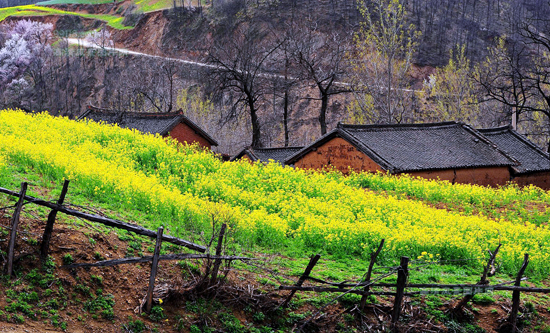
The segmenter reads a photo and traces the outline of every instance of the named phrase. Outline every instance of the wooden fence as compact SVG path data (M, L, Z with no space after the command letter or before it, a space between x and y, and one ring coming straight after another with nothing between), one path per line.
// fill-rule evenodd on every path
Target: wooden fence
M372 280L372 273L375 262L383 247L385 241L382 240L376 251L371 254L370 262L364 278L354 283L335 283L312 277L311 273L321 256L318 254L312 257L304 271L295 284L291 286L280 285L279 290L291 291L280 306L287 307L297 291L331 292L344 294L351 293L361 295L360 308L363 312L368 295L383 295L394 296L394 302L391 314L391 329L395 331L401 312L404 297L422 294L431 294L464 295L463 299L455 306L454 311L460 311L475 294L500 290L513 292L511 312L507 321L512 332L517 332L517 317L519 309L521 292L550 293L550 289L522 287L520 285L530 257L525 253L523 264L518 272L514 281L491 285L488 280L497 255L500 249L500 245L492 252L478 284L417 284L407 283L410 274L408 257L401 257L400 264L385 275ZM214 284L218 278L218 271L222 260L253 260L253 258L221 255L221 248L226 228L225 224L221 226L215 255L210 255L207 247L182 239L164 234L164 228L160 226L156 232L134 224L76 210L63 205L68 189L69 181L65 181L59 199L54 203L26 195L28 184L22 182L20 191L16 192L0 187L0 192L18 198L11 222L7 261L4 268L4 273L9 276L13 275L14 250L21 211L25 202L51 208L40 246L40 253L42 260L48 256L51 236L58 212L108 226L125 230L141 235L154 238L156 242L153 256L107 260L90 263L77 263L61 266L68 269L86 267L111 266L125 264L152 262L151 271L145 306L146 312L151 310L154 285L159 260L212 259L214 263L210 276L210 283ZM200 253L195 255L191 253L160 255L162 241L182 246ZM397 283L379 283L378 281L397 273ZM304 286L306 280L318 284ZM372 288L385 288L381 291L372 291ZM408 292L407 289L422 289ZM387 289L396 289L388 292Z
M20 193L0 187L0 193L18 197L18 199L10 225L10 236L9 240L7 262L4 268L4 273L11 277L13 273L14 252L20 215L25 202L51 208L40 246L40 255L43 261L48 255L51 237L54 227L56 217L58 212L115 228L121 229L152 238L156 240L153 256L107 260L90 263L75 263L61 267L69 269L84 267L112 266L116 265L148 262L152 262L149 284L144 307L147 312L151 311L155 278L160 260L170 260L203 259L214 260L214 268L210 273L212 284L217 281L219 268L223 260L252 260L253 258L234 256L221 256L221 247L227 226L223 224L220 231L215 255L209 255L207 247L182 239L171 236L165 235L163 227L159 227L157 231L150 230L137 225L109 218L72 209L63 205L68 189L69 181L65 180L60 197L56 203L50 202L26 195L28 184L22 182ZM160 255L161 246L163 241L188 248L203 254L188 254L190 253Z
M518 333L517 319L520 303L520 292L550 293L550 289L540 288L521 287L520 283L525 280L523 275L528 264L528 253L524 257L524 261L514 280L502 283L491 285L487 279L494 264L500 245L493 251L483 272L480 281L476 284L421 284L407 283L410 274L408 257L401 257L399 266L375 280L371 279L373 266L384 244L384 240L382 240L377 250L371 256L370 264L364 279L353 283L337 283L325 281L311 276L311 272L320 259L319 253L312 257L303 273L293 286L280 285L279 290L287 290L291 291L282 304L286 308L297 291L305 292L309 291L318 292L349 293L361 295L360 310L364 310L366 299L369 295L378 295L395 296L391 316L391 330L396 332L398 322L401 312L404 297L409 296L426 294L455 295L465 295L461 300L451 311L460 311L475 294L493 291L513 291L512 308L505 324L509 326L507 330ZM397 273L397 283L378 283L376 282ZM308 280L318 285L302 285ZM375 287L383 288L383 291L371 291ZM417 289L408 293L407 289ZM394 291L387 291L387 289L394 289Z

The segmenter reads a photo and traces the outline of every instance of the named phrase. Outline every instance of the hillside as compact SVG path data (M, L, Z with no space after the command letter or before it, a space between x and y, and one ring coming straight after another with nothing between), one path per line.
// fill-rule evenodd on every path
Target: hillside
M56 199L62 179L71 179L69 202L79 209L90 209L155 230L162 224L169 234L206 245L222 222L229 225L225 254L262 258L252 266L236 263L227 283L214 298L224 305L220 310L209 309L211 296L187 290L199 279L202 266L189 263L162 264L158 282L167 282L174 293L160 305L167 318L136 317L132 312L144 295L143 281L147 279L147 264L76 270L69 274L60 265L69 261L86 262L151 253L153 241L62 216L53 238L53 264L40 270L32 261L41 234L40 225L48 211L25 205L23 237L18 246L18 253L31 253L29 259L21 259L16 280L5 281L1 288L6 296L0 319L36 328L67 325L68 330L119 330L121 326L136 325L136 319L157 330L206 331L206 327L228 331L268 332L289 329L310 321L313 331L329 327L345 332L368 327L387 328L392 297L377 297L364 318L352 310L360 298L344 297L334 305L323 308L334 295L301 293L289 311L277 312L273 306L285 295L273 289L280 284L292 284L303 271L310 255L320 253L323 259L314 271L315 276L332 281L352 281L363 276L370 255L384 238L386 243L375 265L381 274L397 264L400 256L413 258L410 282L476 283L487 258L487 252L502 243L491 284L511 280L519 268L524 253L530 253L530 262L525 273L529 280L526 285L543 287L547 284L549 235L547 227L549 194L536 188L519 189L511 186L497 189L380 175L360 174L345 178L336 172L318 173L284 168L276 164L223 163L211 153L117 127L4 110L0 114L0 152L2 167L0 186L15 190L21 181L30 181L33 196ZM461 297L415 296L407 297L403 324L438 331L449 330L469 332L480 326L491 333L507 315L510 292L480 294L469 309L470 319L454 319L445 312ZM527 331L542 332L547 329L548 304L545 297L525 296L521 322ZM179 253L180 249L168 245L164 253ZM373 319L371 311L382 311L381 319ZM45 302L53 292L57 305ZM27 304L38 304L38 310L30 312ZM6 208L14 201L3 196ZM310 319L318 311L327 315ZM395 281L395 276L389 276L385 281ZM242 296L246 289L252 298Z
M495 37L506 36L505 49L520 43L525 49L527 72L530 61L538 59L528 43L521 43L523 29L528 22L535 31L543 31L548 5L537 0L516 3L512 1L405 1L404 26L414 25L419 34L407 69L399 80L392 77L397 95L386 99L387 75L362 73L359 64L367 55L353 56L359 49L357 34L365 20L356 1L249 1L239 0L203 2L144 1L92 2L57 0L30 5L0 8L0 25L8 37L17 22L24 22L28 19L44 23L49 46L23 69L12 58L16 78L7 78L0 97L1 107L50 112L75 117L83 113L88 105L121 111L144 112L169 112L181 110L222 143L218 151L230 155L251 144L273 147L287 145L304 146L340 123L358 123L463 121L480 128L511 123L513 105L489 96L481 83L474 80L474 70L494 49ZM530 109L519 111L518 129L539 145L548 144L545 99L534 89L528 93ZM262 74L245 84L226 81L233 76L221 72L220 61L237 66L259 66L251 73ZM105 45L137 51L140 55L116 52ZM75 40L85 38L88 46L94 38L95 48L84 47ZM490 65L503 72L507 70L503 60ZM0 46L20 45L1 39ZM371 8L375 2L364 2L363 9ZM246 86L253 87L252 94L241 91ZM449 63L451 49L455 59ZM246 54L229 54L247 50ZM6 55L16 53L6 49ZM232 68L242 73L244 68ZM525 74L527 81L533 77Z

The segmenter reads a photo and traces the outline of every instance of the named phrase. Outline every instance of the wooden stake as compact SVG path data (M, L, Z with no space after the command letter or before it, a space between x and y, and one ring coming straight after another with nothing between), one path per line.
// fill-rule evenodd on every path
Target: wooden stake
M305 281L307 279L313 268L317 263L320 258L320 254L316 254L315 256L311 258L309 263L304 272L295 285L295 286L300 287ZM290 301L296 292L296 290L292 290L290 294L287 298L282 305L283 309L287 307Z
M518 332L517 325L517 317L519 309L520 303L520 291L514 290L512 298L512 306L511 313L509 319L510 324L512 327L512 333ZM516 279L515 286L519 287L521 282L522 276L524 273L529 261L529 255L525 253L523 263L517 275Z
M366 283L369 283L371 278L373 267L378 255L381 251L385 241L385 239L382 239L378 248L377 248L376 252L372 253L371 256L370 262L365 280ZM360 302L360 310L363 311L366 304L367 294L371 286L367 285L364 289L365 294L363 294L363 295Z
M52 209L49 214L47 222L42 239L40 250L40 256L43 261L48 255L51 237L56 217L58 210ZM68 190L69 180L65 180L63 186L60 196L57 202L58 205L62 205Z
M500 243L492 254L490 259L487 264L485 268L481 279L479 283L477 284L485 285L483 284L488 284L487 277L490 269L494 264L495 259L498 252L501 246L501 244Z
M484 271L480 280L477 284L480 285L485 285L489 284L487 277L490 269L494 264L496 256L498 253L501 246L501 244L499 244L495 250L495 251L491 253L491 256L485 268L484 267ZM460 311L473 297L473 295L467 295L454 307L453 311Z
M210 285L214 285L217 281L217 277L218 271L222 261L220 258L223 244L223 240L224 238L227 225L225 223L223 224L222 224L218 239L218 242L216 250L216 256L219 257L215 260L213 268L211 275Z
M26 181L21 184L21 189L14 213L11 223L11 228L9 244L8 249L8 255L6 269L6 275L11 276L13 272L13 268L14 250L15 245L17 236L17 230L19 222L20 214L23 204L28 185Z
M163 231L163 227L159 227L157 233L156 245L155 246L152 264L149 285L147 293L146 304L146 312L149 314L152 308L153 293L155 281L158 265L158 260L160 253L161 248Z
M392 318L391 327L392 331L396 331L396 325L398 321L401 312L401 308L404 295L404 292L408 275L408 267L409 257L401 257L400 267L398 271L398 275L396 289L396 294L394 303L394 307L392 313Z

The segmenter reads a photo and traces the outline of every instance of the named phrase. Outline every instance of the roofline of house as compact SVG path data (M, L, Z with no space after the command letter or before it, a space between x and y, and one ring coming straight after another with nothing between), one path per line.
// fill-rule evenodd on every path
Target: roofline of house
M337 127L314 142L288 158L283 164L292 165L299 159L309 153L314 149L320 146L336 137L340 137L346 140L361 152L365 154L386 171L392 174L417 171L428 171L450 169L448 168L433 168L411 169L403 170L397 168L362 143L359 139L354 136L352 132L346 131L346 129L362 129L393 128L397 127L410 129L415 127L422 128L437 128L457 126L461 126L472 135L489 145L505 157L511 163L507 164L495 164L487 165L483 164L475 166L462 166L458 165L453 167L462 169L466 168L487 167L499 167L503 166L512 167L519 164L519 162L503 151L494 143L478 131L470 126L459 122L450 121L450 122L429 123L415 124L401 124L363 125L349 125L338 123Z
M241 158L245 155L248 155L251 159L252 162L254 162L258 160L258 157L255 155L250 147L246 147L237 154L230 158L230 161L234 161Z
M204 137L212 146L218 146L218 142L215 140L207 133L203 130L196 124L192 120L185 116L181 110L176 112L154 113L126 112L124 114L134 117L150 118L157 117L162 117L175 116L173 121L161 131L158 133L163 136L166 135L181 122L185 123L187 125L197 133ZM83 119L93 111L101 112L107 114L116 114L119 112L111 110L88 105L86 111L77 119L79 120Z
M550 159L550 153L546 152L540 147L532 142L523 135L520 134L510 126L501 126L503 127L488 128L484 129L480 129L478 130L482 133L502 133L509 132L513 134L513 135L534 149L539 153L545 157Z
M550 160L550 154L541 149L542 148L532 142L523 135L519 134L511 125L507 125L503 126L490 128L480 129L478 130L483 133L499 134L509 132L521 141L526 144L544 157ZM550 169L535 170L531 170L522 172L515 168L513 168L516 175L523 175L540 172L545 172L550 171Z
M310 152L314 149L331 140L336 137L340 137L344 139L354 146L354 147L368 156L372 159L384 169L391 173L395 170L389 163L360 142L358 139L348 133L340 127L337 128L326 134L315 141L311 144L305 147L299 151L295 154L286 159L283 163L287 165L291 165L295 163L298 159L304 156Z
M234 161L240 158L242 158L243 155L248 154L252 161L254 162L260 159L255 153L255 150L264 150L273 151L277 150L294 149L302 149L305 147L301 146L292 146L288 147L255 147L246 147L238 153L232 157L231 157L230 161ZM284 164L285 161L279 161Z
M446 121L444 122L427 123L397 124L368 124L364 125L350 124L343 124L339 122L337 125L337 128L362 129L369 129L390 128L394 129L397 128L402 128L406 129L415 128L440 127L447 127L458 124L462 124L454 121Z
M471 126L463 123L459 123L463 126L462 127L469 131L474 135L485 142L490 145L496 150L513 163L509 166L513 168L515 166L522 164L512 156L511 156L500 148L498 145L493 142L479 131Z
M277 150L294 149L301 149L305 147L301 146L290 146L288 147L254 147L256 148L251 147L248 149L259 150Z

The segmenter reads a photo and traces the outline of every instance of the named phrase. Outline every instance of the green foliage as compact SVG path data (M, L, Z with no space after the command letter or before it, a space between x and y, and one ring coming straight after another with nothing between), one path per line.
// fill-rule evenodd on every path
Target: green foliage
M51 273L42 274L39 270L35 268L35 269L31 270L26 276L25 274L25 280L29 281L30 285L37 285L43 288L47 288L54 279L55 281L55 276ZM49 264L45 263L44 266L44 270L47 272L53 272L53 268L51 267L52 263L55 268L55 263L54 265L52 260Z
M132 27L127 27L122 24L123 18L118 16L106 14L92 14L61 10L56 8L33 5L26 5L24 6L20 6L4 8L0 8L0 21L2 21L8 17L13 16L37 16L60 15L66 15L79 16L85 18L94 19L106 22L110 26L116 29L122 30L131 28Z
M476 303L474 304L487 305L495 303L495 299L489 294L485 293L481 294L475 294L472 299L472 302Z
M52 257L50 256L48 256L44 262L43 265L43 270L47 273L52 275L55 269L55 263Z
M83 295L87 296L91 296L91 294L90 287L82 284L77 284L74 289L76 291L82 294Z
M13 316L14 322L19 324L24 323L25 320L23 316L19 314L16 314Z
M253 313L252 317L255 322L261 322L265 320L265 314L263 312L259 311Z
M292 325L293 325L304 320L311 315L311 312L309 311L302 313L288 312L286 320L287 324Z
M99 260L99 261L104 260L104 258L101 254L101 253L96 251L94 254L94 259Z
M97 311L100 311L101 317L110 320L114 319L114 314L113 307L115 303L113 295L109 294L105 295L99 295L85 302L84 307L86 310L95 315Z
M103 277L99 275L92 275L90 276L92 283L99 285L103 285Z
M164 310L161 306L157 305L156 305L151 308L151 311L149 315L149 318L154 321L158 322L166 318L166 315L164 314Z
M128 322L127 324L123 324L123 328L126 332L131 333L139 333L144 332L147 328L147 327L144 323L144 322L137 318L134 322L131 317L128 318Z
M62 261L64 265L69 265L73 263L74 261L74 260L71 254L66 254L62 257Z
M224 312L223 312L218 315L218 319L219 319L223 327L225 332L234 333L238 333L242 332L246 329L245 328L237 318L232 314Z

